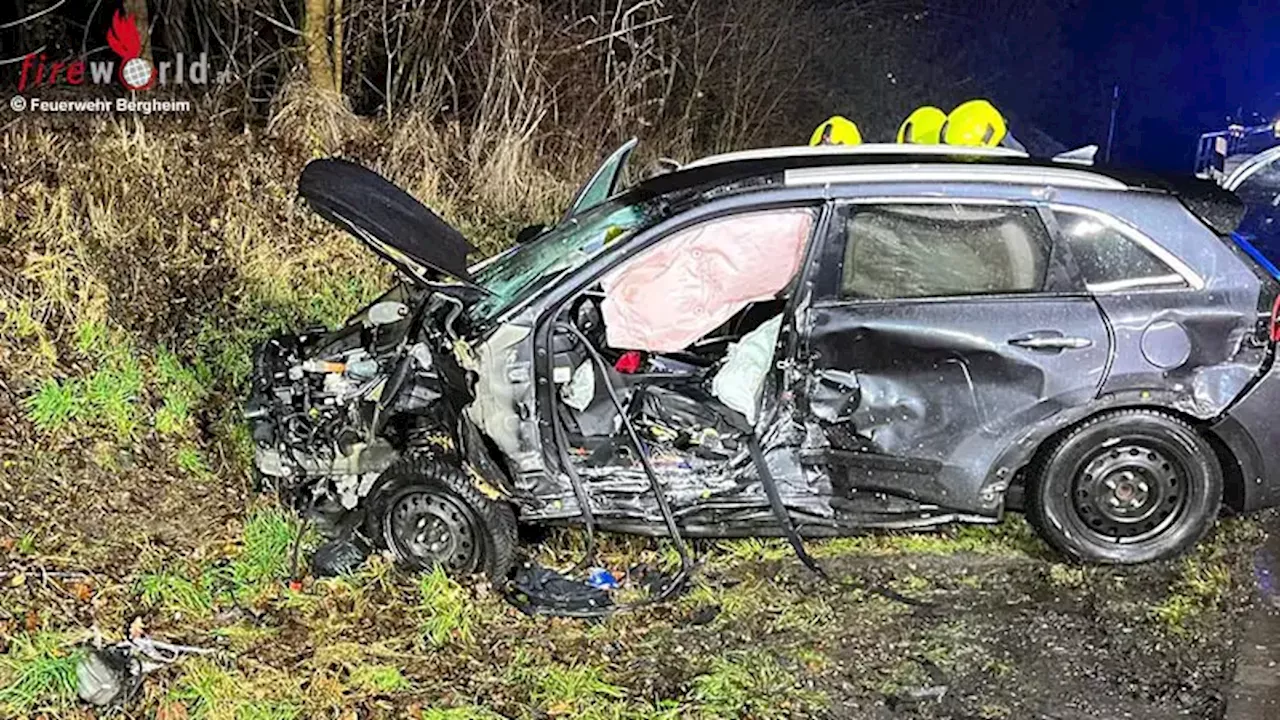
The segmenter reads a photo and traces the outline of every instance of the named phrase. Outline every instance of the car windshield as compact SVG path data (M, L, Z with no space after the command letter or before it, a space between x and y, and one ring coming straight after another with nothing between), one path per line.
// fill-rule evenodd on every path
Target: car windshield
M630 234L650 222L654 214L655 203L629 201L624 198L618 198L595 207L555 227L537 238L486 265L475 273L474 281L492 293L469 308L469 314L473 321L482 322L489 320L531 296L554 279L583 265L611 243Z

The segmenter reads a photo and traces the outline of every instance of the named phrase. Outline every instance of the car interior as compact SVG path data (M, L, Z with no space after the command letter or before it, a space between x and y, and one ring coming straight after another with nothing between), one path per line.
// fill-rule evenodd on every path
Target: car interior
M767 270L760 294L746 301L732 293L716 293L719 287L740 288L761 274L758 268L713 260L716 272L700 274L694 261L687 267L664 263L657 270L682 282L700 283L712 290L690 289L713 319L728 316L707 330L694 329L674 338L669 325L680 322L653 308L664 285L648 276L637 294L617 279L648 262L643 251L566 302L555 321L553 363L558 400L555 411L570 456L583 476L604 478L620 468L636 469L638 462L605 384L612 388L648 452L647 458L657 471L718 472L744 448L741 438L751 430L790 294L814 218L810 210L790 211L782 227L794 239L784 244L791 263ZM743 231L756 235L757 244L772 244L768 234L779 229L760 222L757 213L739 219L709 223L697 239L700 248L684 248L686 257L696 257L701 250L738 242ZM617 324L636 323L632 310L643 316L645 334L630 334L630 342L618 343ZM680 315L695 315L686 305Z

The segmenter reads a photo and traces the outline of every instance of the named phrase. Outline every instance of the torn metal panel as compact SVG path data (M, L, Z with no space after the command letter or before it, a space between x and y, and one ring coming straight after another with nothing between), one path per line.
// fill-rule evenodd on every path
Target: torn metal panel
M529 338L531 328L508 323L500 326L471 353L457 351L460 363L476 374L473 389L475 400L465 410L467 417L492 439L508 461L521 473L539 470L544 468L539 446L539 437L532 406L534 385Z
M946 303L923 302L823 304L813 308L810 344L812 375L806 391L810 413L826 422L830 448L807 448L828 452L826 460L837 486L898 494L916 501L969 511L994 511L994 506L981 496L981 488L996 454L1022 430L1057 412L1092 400L1103 379L1110 348L1107 329L1094 302L1083 298L1028 298L1013 304L1000 299L958 298ZM1052 339L1079 338L1072 347L1036 345L1038 336Z

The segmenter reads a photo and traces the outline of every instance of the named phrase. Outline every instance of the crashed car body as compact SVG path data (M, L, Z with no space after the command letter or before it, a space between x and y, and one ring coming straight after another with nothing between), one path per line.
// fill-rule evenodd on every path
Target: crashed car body
M619 177L634 140L608 159L557 225L472 269L464 264L471 245L435 215L373 172L340 160L315 161L303 172L299 193L321 214L346 228L401 270L405 281L339 328L276 338L259 349L249 410L259 469L298 506L388 549L407 564L502 575L510 568L518 521L680 537L837 536L872 528L919 528L957 521L996 523L1007 509L1023 509L1049 544L1074 559L1126 564L1170 556L1194 545L1224 508L1242 512L1280 503L1280 369L1273 369L1280 287L1229 235L1243 210L1234 196L1213 186L1182 185L1027 157L1014 151L892 146L783 148L710 157L620 191Z

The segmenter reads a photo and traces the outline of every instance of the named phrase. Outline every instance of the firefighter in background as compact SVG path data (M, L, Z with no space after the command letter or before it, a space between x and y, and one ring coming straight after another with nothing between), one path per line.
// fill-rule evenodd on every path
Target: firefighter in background
M836 115L825 121L814 130L809 143L811 146L836 144L841 145L857 145L862 144L863 140L860 132L856 124L844 117Z
M914 144L937 144L941 142L942 130L948 119L947 113L939 108L931 106L922 106L911 113L899 128L897 139L897 143Z
M1025 152L1025 148L1009 132L1005 118L988 100L976 99L963 103L955 108L947 117L941 131L941 140L944 144L981 147L1004 147Z

